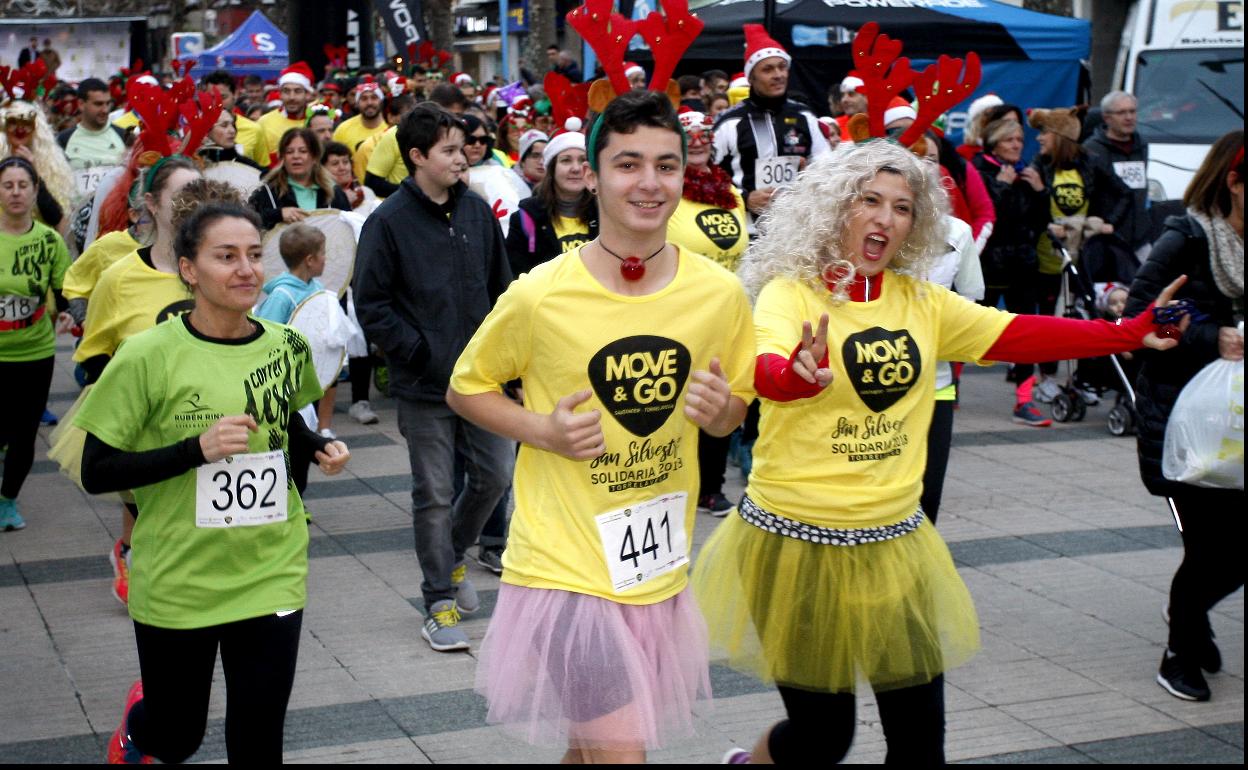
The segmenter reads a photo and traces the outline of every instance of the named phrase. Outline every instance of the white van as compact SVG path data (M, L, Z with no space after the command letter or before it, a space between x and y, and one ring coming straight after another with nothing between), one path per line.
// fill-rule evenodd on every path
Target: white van
M1139 99L1138 130L1150 145L1147 175L1150 200L1159 201L1179 199L1213 142L1229 131L1244 128L1244 0L1140 0L1133 5L1124 32L1116 82Z

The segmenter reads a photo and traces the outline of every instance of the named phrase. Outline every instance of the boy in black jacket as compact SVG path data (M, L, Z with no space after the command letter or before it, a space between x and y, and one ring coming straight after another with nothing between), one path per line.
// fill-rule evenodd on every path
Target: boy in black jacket
M461 612L472 612L480 605L475 591L465 577L464 555L510 483L515 450L511 443L458 417L446 406L445 396L452 368L460 353L511 280L502 232L488 204L458 180L467 162L462 150L466 129L459 119L431 104L417 106L400 124L396 138L409 175L368 219L361 234L354 287L357 314L369 339L382 347L390 370L391 393L398 399L400 431L407 440L413 479L412 495L416 553L422 569L426 620L421 633L435 651L468 650L468 638L457 625ZM456 452L464 458L468 477L462 495L454 499L453 482Z

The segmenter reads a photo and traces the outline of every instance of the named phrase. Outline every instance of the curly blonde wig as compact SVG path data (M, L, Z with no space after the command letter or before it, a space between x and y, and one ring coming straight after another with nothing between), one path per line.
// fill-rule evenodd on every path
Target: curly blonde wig
M900 174L908 184L914 203L912 229L887 268L921 278L928 272L931 262L943 251L943 216L947 208L946 194L926 168L924 162L907 149L888 141L877 140L858 145L842 146L812 163L800 174L792 189L777 195L759 223L760 238L747 250L738 272L750 296L756 298L764 286L774 278L789 278L803 282L823 292L826 277L838 276L832 292L834 302L845 302L855 273L843 236L865 186L881 172Z
M0 129L9 117L36 118L31 150L35 158L34 164L41 183L62 208L67 217L71 215L70 206L75 194L75 185L69 164L42 109L32 103L20 100L13 100L0 111ZM0 130L0 158L6 158L13 154L6 133Z

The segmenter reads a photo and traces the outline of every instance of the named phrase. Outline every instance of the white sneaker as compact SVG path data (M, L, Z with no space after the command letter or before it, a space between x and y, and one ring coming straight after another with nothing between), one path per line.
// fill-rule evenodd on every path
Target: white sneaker
M1050 378L1042 381L1036 384L1033 390L1032 400L1041 403L1052 403L1055 398L1062 393L1062 388L1054 379Z
M1090 387L1078 388L1079 395L1087 406L1095 406L1099 404L1101 399L1096 390Z
M336 440L337 438L336 434L331 428L325 428L318 431L321 436L331 440Z
M354 403L350 406L348 412L349 416L361 424L369 425L379 423L379 416L373 411L368 400L362 400Z

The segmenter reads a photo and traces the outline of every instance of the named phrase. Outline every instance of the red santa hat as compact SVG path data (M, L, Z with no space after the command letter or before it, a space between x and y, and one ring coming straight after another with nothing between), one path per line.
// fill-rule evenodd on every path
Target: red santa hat
M713 122L709 116L701 112L692 109L688 107L682 107L678 115L678 118L686 134L712 129Z
M773 39L761 24L745 24L743 28L746 38L746 48L744 70L744 75L747 80L754 66L766 58L777 57L784 59L786 63L791 61L791 57L778 42Z
M839 89L841 93L857 92L858 87L865 85L865 81L854 72L852 72L844 78L841 83Z
M382 97L382 88L373 75L364 75L356 87L358 95L369 91L373 91Z
M475 82L472 76L465 72L458 72L453 74L451 80L455 86L473 85Z
M898 120L907 119L915 120L917 117L917 113L913 106L902 97L894 97L889 103L888 107L885 111L883 120L885 127Z
M630 77L636 73L644 74L644 69L641 65L631 62L624 62L624 68L625 77Z
M581 131L584 122L578 117L570 117L565 122L563 128L552 135L542 154L543 165L549 167L560 153L569 149L579 149L583 151L587 148L585 136Z
M749 84L746 75L742 73L735 74L730 82L729 89L741 88L748 88Z
M280 91L275 88L271 88L265 92L264 99L266 106L273 108L280 107L282 104Z
M309 91L313 90L314 77L312 71L306 62L300 61L292 64L281 71L278 81L279 87L289 84L293 84L298 85Z

